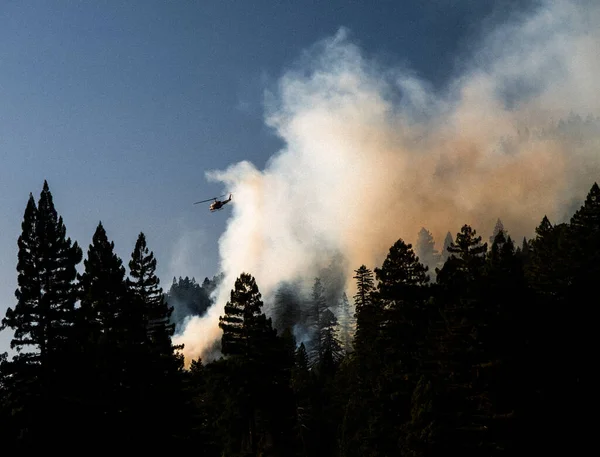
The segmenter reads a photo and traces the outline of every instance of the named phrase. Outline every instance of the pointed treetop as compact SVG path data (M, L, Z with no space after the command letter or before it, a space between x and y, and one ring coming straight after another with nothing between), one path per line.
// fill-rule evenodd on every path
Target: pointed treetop
M509 242L505 236L503 230L500 230L495 236L492 242L492 246L489 252L489 257L492 264L496 262L503 251L505 247Z
M30 212L37 209L36 203L32 193L31 194L30 192L29 197L26 207L25 213Z
M307 371L309 367L309 360L308 355L305 344L302 341L296 351L296 355L295 358L296 366L302 370Z
M156 266L157 263L153 253L147 246L145 236L141 231L138 237L128 265L130 270L130 276L134 279L133 284L141 288L149 288L153 290L151 292L158 291L159 279L155 274Z
M448 247L450 247L453 242L453 237L450 231L448 231L445 237L444 242L442 253L442 257L445 258L448 256Z
M523 240L521 248L520 247L521 253L523 253L525 255L529 254L530 248L530 244L526 238L525 236L523 239Z
M93 240L104 241L108 242L107 234L101 222L99 222L93 236Z
M481 244L481 236L477 236L477 232L470 225L466 224L461 229L461 230L456 236L456 241L451 244L448 248L449 252L457 254L464 260L482 255L487 251L487 243Z
M500 230L494 237L493 242L492 240L492 245L499 245L501 246L508 241L503 230Z
M110 265L117 271L119 276L124 275L125 270L122 265L122 261L114 251L114 242L108 240L107 234L101 222L99 222L88 249L88 259L84 260L84 264L87 268L88 264L97 263L101 265L108 261L106 265Z
M420 263L419 259L415 254L410 243L405 243L402 239L398 239L390 249L388 254L381 267L374 270L376 278L380 283L377 288L384 293L384 295L391 293L391 288L395 288L399 286L406 286L421 285L426 283L430 280L427 274L428 268Z
M489 239L490 243L490 245L493 244L496 237L500 232L503 232L506 238L507 233L502 222L500 218L498 218L493 231L492 234Z
M419 232L418 235L418 236L429 237L431 236L431 232L430 232L424 227L422 227Z
M595 202L600 203L600 188L596 182L594 182L586 198L586 204L593 202Z
M584 203L578 211L573 216L570 221L571 225L577 228L583 228L594 231L594 232L600 230L600 188L595 182L588 194Z
M536 227L535 231L538 236L538 237L542 237L552 231L553 227L546 215L545 215L540 223L538 227Z
M38 209L42 217L46 221L42 222L42 226L46 226L47 224L54 225L58 222L58 215L53 202L53 198L46 181L44 181L44 186L39 198L38 205ZM40 230L44 230L46 229L41 227Z

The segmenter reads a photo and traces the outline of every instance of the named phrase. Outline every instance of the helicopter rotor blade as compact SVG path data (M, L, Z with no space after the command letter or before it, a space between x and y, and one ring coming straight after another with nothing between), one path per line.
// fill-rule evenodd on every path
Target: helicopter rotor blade
M225 194L218 197L214 197L206 200L200 201L193 203L196 204L203 203L215 200L216 202L217 198L220 198L228 194Z

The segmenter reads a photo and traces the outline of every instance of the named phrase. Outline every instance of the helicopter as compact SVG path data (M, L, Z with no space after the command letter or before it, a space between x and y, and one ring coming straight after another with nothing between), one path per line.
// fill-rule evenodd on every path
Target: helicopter
M232 195L230 192L228 200L219 200L217 199L223 197L227 194L222 195L218 197L214 197L206 200L195 202L194 204L204 203L209 201L213 201L209 207L209 210L212 212L219 210L232 199Z

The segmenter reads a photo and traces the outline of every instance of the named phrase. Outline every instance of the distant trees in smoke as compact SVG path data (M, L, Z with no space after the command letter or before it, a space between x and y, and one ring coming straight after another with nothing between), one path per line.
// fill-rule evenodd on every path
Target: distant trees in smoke
M219 274L210 279L206 277L201 285L197 283L195 277L189 278L187 275L184 279L181 276L177 279L174 277L170 288L164 296L165 300L173 306L174 310L170 320L175 326L175 332L180 333L183 329L186 318L193 316L203 316L210 307L214 303L211 295L219 285L223 278L223 274Z
M440 253L435 247L435 241L432 234L426 228L422 227L418 233L414 251L417 255L420 262L428 269L427 274L430 280L435 280L437 272L455 252L452 247L454 240L450 231L446 233L442 249ZM508 232L504 226L500 218L498 218L489 238L488 246L492 245L497 235L501 232L508 237Z
M338 280L332 281L325 280L315 276L310 293L306 293L299 284L294 285L287 283L281 284L276 291L271 311L274 321L274 327L281 333L287 330L292 334L297 341L305 343L311 363L316 363L323 355L323 341L327 341L333 353L338 353L342 347L345 352L352 352L352 342L355 326L354 308L344 291L345 284L341 284ZM327 280L327 274L331 271L331 267L322 272Z
M418 233L416 242L415 251L422 264L428 267L429 272L435 271L435 269L441 264L441 256L437 249L435 249L435 242L431 233L423 227ZM433 279L430 273L428 273L429 278Z
M1 327L12 330L15 355L0 354L0 435L4 449L12 451L73 451L92 444L103 452L135 448L145 453L164 446L177 453L192 448L207 457L309 456L314 457L544 455L558 451L579 456L593 445L588 414L592 382L590 363L594 355L593 300L600 267L600 187L595 183L568 222L555 224L543 215L533 237L517 245L498 218L489 243L468 223L444 241L444 252L437 252L431 233L423 227L414 246L400 238L392 245L380 267L360 265L353 270L356 294L349 300L335 265L316 272L308 284L282 284L270 302L264 302L257 280L248 272L239 272L220 319L222 356L213 361L193 360L186 371L178 347L172 346L174 308L167 299L177 297L198 305L198 290L208 291L220 280L218 276L200 286L191 278L175 280L169 293L163 294L155 273L157 262L140 232L126 269L101 223L97 226L79 276L75 267L84 259L82 250L66 236L66 227L56 211L46 182L38 202L29 196L18 241L16 306L8 308Z

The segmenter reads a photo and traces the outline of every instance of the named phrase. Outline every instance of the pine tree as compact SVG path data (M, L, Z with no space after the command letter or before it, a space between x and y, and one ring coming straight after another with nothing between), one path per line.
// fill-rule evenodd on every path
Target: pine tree
M327 308L322 313L319 334L321 352L319 355L319 371L322 373L327 372L333 374L343 356L343 351L341 343L338 337L338 322L336 317L331 310Z
M173 346L170 339L174 332L174 324L170 324L170 317L173 310L165 301L159 279L156 275L156 260L153 253L148 249L145 236L143 232L139 235L129 263L130 275L131 279L127 282L134 298L140 301L142 310L142 317L146 327L147 337L158 352L169 358L173 356Z
M2 322L3 327L11 327L15 332L10 346L20 354L19 359L27 360L47 368L54 356L60 356L59 352L64 348L72 325L76 298L75 280L76 276L76 266L81 260L81 251L76 242L72 244L70 238L66 238L66 230L62 217L58 217L47 182L45 180L37 208L31 194L26 208L22 227L23 231L18 241L19 250L18 259L18 288L15 294L18 300L15 310L9 308ZM25 349L32 347L39 352L30 352Z
M415 250L415 252L419 258L422 264L428 267L429 271L434 271L441 259L440 253L435 248L435 243L431 233L423 227L418 234Z
M570 220L565 248L568 252L569 267L571 271L570 279L571 289L577 296L576 300L584 300L587 293L594 293L595 279L600 271L600 188L595 182L588 194L584 203L575 213Z
M84 262L84 271L79 277L81 289L81 302L78 327L83 349L80 385L90 419L97 418L98 424L94 430L82 430L81 434L89 439L104 434L115 440L122 439L126 429L125 424L132 423L132 410L137 402L137 396L133 393L138 386L136 376L137 359L145 337L144 324L141 309L136 301L131 298L125 279L125 270L122 261L114 251L114 242L109 242L105 229L100 221L95 231Z
M357 326L355 337L354 346L358 354L365 354L367 359L372 357L373 346L376 340L379 336L380 324L382 318L381 311L378 305L380 303L374 301L373 296L374 287L373 280L373 273L365 265L361 265L355 272L355 276L353 277L356 281L357 291L354 297Z
M537 236L531 241L530 259L526 273L529 282L532 288L540 298L545 297L553 301L560 301L565 299L568 284L574 272L569 264L565 250L568 226L565 224L553 225L545 215L535 231Z
M489 238L489 243L490 247L493 244L496 237L499 233L499 232L503 232L504 236L507 237L508 233L504 227L502 221L498 218L491 236Z
M339 308L339 319L338 319L340 326L340 340L343 348L346 353L352 352L352 342L355 329L355 321L353 317L354 314L351 309L346 293L344 292L340 301Z
M594 183L589 192L583 205L572 217L570 221L570 224L573 229L579 230L583 230L588 233L593 233L597 234L600 230L600 188L597 183Z
M272 327L271 321L261 311L263 304L260 292L254 278L249 273L242 273L236 280L228 302L225 306L225 315L219 318L219 325L223 332L221 341L222 353L226 356L231 372L231 383L228 391L229 403L232 409L223 410L223 419L231 422L232 429L227 440L227 452L233 454L244 452L254 456L258 452L261 439L270 436L271 427L271 404L265 405L262 399L277 389L276 380L281 379L279 370L282 365L275 360L280 352L280 344Z
M313 410L311 398L313 389L313 379L309 370L310 364L308 354L304 343L300 343L295 353L294 366L292 370L291 383L291 387L294 395L295 405L295 421L294 432L296 439L298 452L294 455L302 456L311 455L311 432L314 428L315 419L313 416Z
M452 235L450 231L448 231L445 238L444 243L444 244L440 257L440 264L438 267L440 269L449 258L450 257L450 253L448 249L452 244L453 243L453 239Z
M8 308L1 327L14 330L11 346L17 353L10 362L5 362L5 370L12 374L7 380L11 385L13 404L12 409L20 415L14 418L15 424L19 423L23 426L24 442L33 442L45 434L48 447L53 443L48 437L58 438L58 431L50 424L43 424L59 408L66 413L66 405L57 405L58 399L66 396L65 381L71 364L69 340L74 322L76 295L76 266L81 260L81 249L66 236L66 229L62 219L56 212L48 184L45 180L37 207L31 193L25 210L21 235L18 240L18 287L15 293L17 300L15 308ZM25 439L27 433L32 434Z
M489 316L484 298L485 294L484 279L487 243L481 244L481 239L470 226L465 224L448 250L452 255L438 273L436 295L437 318L433 319L431 325L432 345L436 360L429 365L437 368L431 370L430 376L436 389L433 401L437 406L431 420L436 425L433 439L438 453L443 449L466 455L472 452L490 452L487 448L481 449L477 446L489 445L487 430L488 403L487 390L478 383L478 374L483 363L487 362L483 346L485 326Z
M578 441L573 447L578 454L593 443L588 422L580 413L579 405L583 404L594 395L593 380L595 376L594 370L589 363L595 356L595 330L593 309L589 298L597 295L597 282L600 275L600 187L594 182L583 204L574 214L570 220L565 235L562 260L566 266L563 278L566 283L565 305L569 312L564 312L562 308L557 308L555 328L561 328L564 340L562 344L556 348L556 355L564 360L562 372L556 376L555 382L563 389L561 394L557 395L555 406L562 416L573 418L563 430L566 438L563 442L565 446L570 446L570 442Z
M82 293L81 302L81 311L89 327L90 335L96 341L100 339L117 343L125 342L125 334L133 333L137 335L136 341L139 337L139 324L134 328L125 328L122 324L125 319L127 306L130 299L125 278L125 270L122 261L114 251L114 242L109 242L106 232L101 222L97 226L87 253L87 257L84 261L84 272L79 276ZM141 310L138 311L141 318Z
M356 281L356 293L354 297L356 313L356 331L354 343L354 352L350 361L350 368L351 378L343 422L343 438L341 444L347 455L365 455L379 448L380 437L379 424L381 417L381 409L379 387L384 365L381 355L382 328L384 317L381 302L375 293L373 272L363 264L356 271L353 277Z
M487 251L487 243L481 244L481 236L477 236L476 231L468 225L464 225L459 233L457 233L455 242L451 243L447 249L451 256L438 273L438 282L442 282L447 284L454 283L458 288L461 281L464 285L468 284L475 285L477 277L483 272L482 268L485 261L485 254ZM448 274L454 276L453 278L448 278Z
M39 261L39 241L37 237L37 208L32 194L30 194L22 224L22 233L18 240L19 253L17 266L19 287L15 293L18 301L15 309L8 308L5 317L2 321L2 329L8 327L14 330L14 336L11 342L11 349L15 349L19 355L16 359L24 364L31 365L37 365L43 360L47 360L47 326L37 324L46 319L40 303L42 292ZM27 349L22 354L23 349Z
M527 265L530 261L531 253L531 242L525 237L523 237L523 240L521 245L517 250L517 254L521 257L523 265Z
M397 449L397 443L389 439L400 431L404 423L409 420L411 396L417 381L420 352L424 343L426 326L426 310L425 305L428 292L426 287L429 281L426 266L422 265L412 249L412 245L399 239L391 248L381 267L374 270L378 281L377 296L384 306L384 316L380 350L383 354L384 372L379 381L382 385L379 397L382 402L384 398L393 398L382 412L379 427L384 434L380 439L385 452L392 453Z
M427 273L427 267L419 262L419 258L415 255L411 245L400 239L391 247L381 268L376 268L375 273L378 283L376 296L383 306L384 316L382 323L382 341L388 354L395 353L389 357L402 363L404 372L403 376L414 376L419 347L424 337L420 332L424 329L420 326L426 315L424 307L428 292L425 287L430 282Z
M479 391L479 415L483 418L488 434L488 446L506 453L512 453L518 444L519 438L524 429L518 430L515 417L524 413L522 406L526 400L525 392L528 380L518 383L510 382L526 372L531 364L526 353L526 327L521 324L527 316L527 308L530 304L525 281L522 259L517 253L510 236L506 237L503 231L499 231L495 238L487 259L485 283L485 298L481 304L478 328L478 340L483 352L482 362L477 365L478 374L475 385Z
M309 347L309 356L312 363L317 363L322 353L321 342L320 336L321 334L322 313L328 308L326 304L324 287L320 278L316 276L312 290L312 297L309 308L308 322L311 333L311 337Z
M235 283L234 288L231 292L230 299L224 307L225 315L219 318L219 327L223 330L222 341L222 353L227 356L242 356L246 358L256 358L260 356L254 351L261 346L265 339L269 339L274 334L271 325L271 320L266 318L261 311L263 306L262 297L259 291L254 278L249 273L242 273Z
M390 249L388 255L384 261L382 267L375 269L375 274L378 281L378 296L387 303L388 308L393 306L392 301L411 299L417 289L414 287L419 287L428 283L429 279L427 275L427 267L420 263L412 248L412 244L407 244L400 238Z
M457 234L456 239L448 248L449 252L456 255L459 259L467 263L474 260L484 258L482 257L487 250L487 243L481 244L481 236L477 236L476 231L468 225L463 225L460 232Z
M168 322L173 309L165 302L159 280L155 273L156 261L153 252L148 249L144 233L140 233L129 263L130 277L127 282L132 302L127 305L138 311L137 322L131 322L132 326L141 325L140 329L143 333L138 336L139 347L130 347L133 356L130 365L132 384L138 387L130 394L137 397L138 424L145 424L141 429L144 434L152 433L156 435L155 445L159 436L163 440L163 444L171 443L177 432L181 435L181 426L173 427L164 418L184 414L184 399L182 395L181 372L183 368L183 356L175 352L184 346L173 346L171 339L174 332L174 325ZM131 346L135 341L129 341Z

